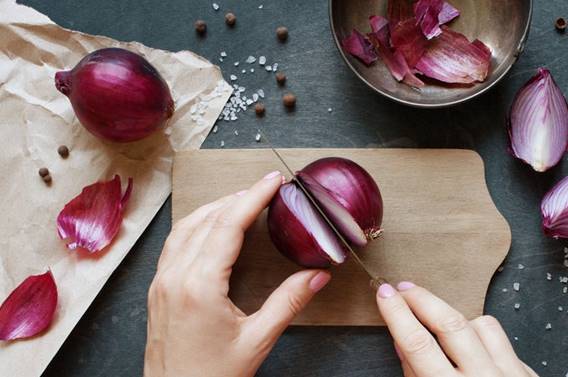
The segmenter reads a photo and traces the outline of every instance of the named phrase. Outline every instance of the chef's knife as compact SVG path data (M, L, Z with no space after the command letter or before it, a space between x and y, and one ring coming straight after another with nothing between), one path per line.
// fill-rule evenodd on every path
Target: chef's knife
M350 253L359 266L363 269L370 279L370 286L376 290L381 284L386 283L386 280L380 277L374 275L371 271L360 258L351 246L337 229L310 193L296 176L294 172L279 153L272 145L265 133L259 130L259 132L266 141L273 154L275 155L290 174L295 182L330 227L334 233L340 240Z

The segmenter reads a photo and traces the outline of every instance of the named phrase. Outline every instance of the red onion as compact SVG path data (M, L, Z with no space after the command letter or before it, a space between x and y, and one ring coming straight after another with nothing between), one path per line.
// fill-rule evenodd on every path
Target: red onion
M129 142L141 139L151 134L164 125L174 112L174 104L167 84L154 67L143 57L127 50L116 48L107 48L92 52L83 58L72 70L57 72L55 78L56 88L68 97L81 124L97 137L118 142Z
M352 161L341 158L324 158L310 164L297 173L296 179L303 185L336 228L347 241L356 246L365 246L368 239L376 238L380 232L383 213L383 205L379 188L373 179L363 168ZM346 252L342 244L331 228L296 183L292 182L282 186L270 206L268 217L269 232L274 244L280 252L304 267L327 267L333 264L341 264L346 258Z
M511 150L514 156L530 165L536 172L543 172L556 165L562 158L568 146L568 109L565 97L548 70L544 68L540 68L535 76L530 79L519 91L514 100L509 114L508 125Z
M545 196L541 204L541 211L543 220L542 225L545 234L556 239L561 238L568 238L568 177L566 177L555 185Z

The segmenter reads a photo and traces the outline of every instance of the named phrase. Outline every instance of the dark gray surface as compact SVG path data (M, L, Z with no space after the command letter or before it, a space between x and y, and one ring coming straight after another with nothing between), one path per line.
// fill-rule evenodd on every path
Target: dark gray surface
M238 81L248 88L264 88L267 93L267 117L259 122L251 112L235 123L221 123L218 134L209 136L204 148L217 148L223 139L227 148L259 147L253 138L259 125L267 126L276 147L401 147L466 148L478 150L485 162L488 185L494 200L513 228L513 243L505 269L494 278L486 305L486 312L500 319L511 337L518 337L514 344L519 356L543 376L565 376L568 372L568 295L564 295L557 276L568 275L568 269L562 265L564 243L547 239L542 235L539 224L539 204L544 192L568 170L565 164L545 174L536 174L506 154L507 141L504 125L505 113L517 88L541 65L549 66L561 88L568 89L568 35L557 35L552 25L558 15L568 16L568 3L564 0L538 0L527 50L509 76L488 94L473 102L449 109L433 111L406 108L379 97L357 80L340 59L329 32L326 1L266 1L262 10L256 8L263 0L219 0L222 10L214 13L209 0L178 0L174 1L142 0L59 1L25 0L28 4L46 14L60 25L89 33L106 35L121 40L137 40L149 46L171 50L190 49L216 62L222 49L230 55L222 66L227 77L234 69L232 62L245 59L249 55L266 55L270 61L277 61L289 77L288 88L298 95L298 109L293 115L283 111L273 75L260 70ZM169 200L126 259L112 277L50 365L44 376L136 376L142 373L146 323L146 294L162 244L170 228L170 204ZM293 328L286 332L259 372L258 376L400 376L401 372L386 330L379 328ZM193 22L198 18L204 18L210 26L207 38L201 40L195 37ZM284 45L276 43L273 31L280 23L290 28L290 41ZM223 15L228 8L238 16L237 26L233 31L224 26ZM522 283L520 292L513 292L511 284L516 281ZM512 309L515 302L522 304L519 312ZM553 281L546 281L546 272L553 273ZM544 331L547 322L552 323L552 331ZM520 262L527 267L521 270L516 267ZM567 310L559 312L558 305L563 305Z

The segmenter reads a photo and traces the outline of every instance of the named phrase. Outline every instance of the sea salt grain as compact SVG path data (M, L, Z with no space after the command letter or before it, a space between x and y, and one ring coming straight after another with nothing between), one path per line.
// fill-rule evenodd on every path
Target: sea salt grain
M240 72L242 72L242 74L246 74L247 70L246 72L246 69L244 69Z
M542 361L542 363L541 364L546 367L547 365L547 361Z
M515 310L519 310L520 308L520 303L516 303L515 302L514 307Z
M264 56L260 56L258 61L260 65L265 65L266 63L266 57Z
M220 54L221 57L227 57L227 53L224 51L223 50Z
M250 71L252 73L256 72L255 71L254 68L251 68Z
M563 307L561 306L559 306L558 309L558 311L562 312L563 311Z
M236 81L237 80L237 76L235 75L230 75L230 80L232 81Z
M213 3L212 6L215 11L217 11L221 8L220 7L217 3Z
M219 61L222 63L224 60L222 57L218 59L220 60Z
M246 58L246 63L251 64L255 62L256 62L256 58L253 56L248 56L247 60Z
M265 69L266 71L271 72L272 71L272 67L268 65L268 66L265 67Z
M520 340L519 339L519 338L515 336L514 339L516 341Z
M253 93L252 98L254 102L257 102L259 98L259 95L257 93Z
M255 137L256 142L260 142L261 138L261 134L258 132Z
M223 148L224 148L225 144L226 143L222 140L220 144L220 147Z
M552 274L550 273L545 274L547 275L546 278L549 282L550 281L552 280Z
M238 136L239 135L238 130L235 130L234 132L235 136Z
M514 283L513 284L513 289L518 292L520 289L520 283L516 282Z
M329 107L327 111L330 113L334 110L330 107L330 109Z
M564 294L568 293L568 287L563 287L563 294Z
M551 330L552 328L552 327L551 323L547 323L545 327L546 330Z
M508 292L508 289L507 288L503 288L502 291L503 292Z
M526 267L522 264L518 264L518 269L520 270L522 270Z
M215 135L218 131L218 127L219 126L215 125L212 131Z
M258 95L262 98L265 98L265 94L263 90L264 89L260 89L257 91Z
M239 66L239 62L237 61L238 62L234 62L234 66Z
M263 9L263 4L262 4L258 6L258 9Z

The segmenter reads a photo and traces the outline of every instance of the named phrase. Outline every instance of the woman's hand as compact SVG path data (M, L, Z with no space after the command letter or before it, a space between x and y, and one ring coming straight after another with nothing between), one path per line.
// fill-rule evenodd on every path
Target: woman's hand
M268 204L283 182L283 176L278 172L273 172L246 191L234 194L202 207L176 224L166 242L159 262L157 272L149 291L148 304L148 334L146 350L144 376L149 377L187 377L191 376L226 377L253 376L283 331L314 295L329 282L330 276L327 272L316 270L301 271L291 276L276 289L257 313L247 316L228 299L229 281L233 265L239 255L244 238L244 233Z
M379 309L395 341L395 348L401 360L405 377L534 377L538 377L535 372L518 359L506 334L497 320L490 316L485 316L469 321L460 313L425 289L408 282L401 282L396 289L385 283L378 289L377 300Z

